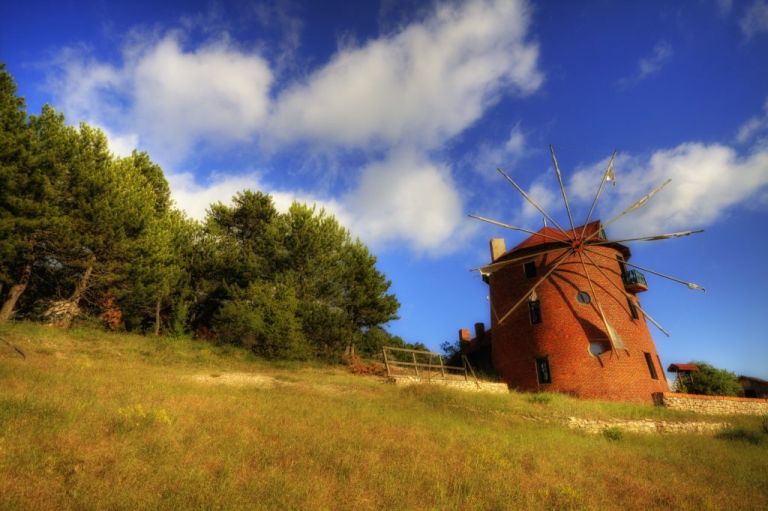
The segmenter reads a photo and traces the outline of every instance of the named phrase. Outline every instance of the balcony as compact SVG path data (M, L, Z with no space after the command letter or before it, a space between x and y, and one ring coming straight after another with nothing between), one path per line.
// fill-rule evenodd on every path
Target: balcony
M623 273L622 277L626 290L633 293L643 292L648 290L647 282L644 274L636 270L628 270Z

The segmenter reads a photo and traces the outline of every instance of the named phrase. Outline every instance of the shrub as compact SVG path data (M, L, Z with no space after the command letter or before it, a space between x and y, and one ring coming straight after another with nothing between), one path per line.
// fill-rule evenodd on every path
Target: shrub
M545 393L535 393L530 395L527 399L530 403L539 404L549 404L552 400L552 395Z
M310 354L309 346L302 332L301 323L297 316L298 302L293 288L282 284L263 282L253 282L246 289L235 291L235 298L224 305L214 319L214 327L220 341L249 348L258 355L270 358L295 359L307 359Z
M723 431L718 434L717 438L729 440L744 441L754 445L761 443L762 439L759 433L743 428L736 428Z
M623 432L620 428L613 426L607 427L602 431L603 436L607 439L611 441L620 441L623 437Z
M726 370L720 369L703 362L691 362L698 366L698 371L690 373L690 378L681 379L678 383L678 390L685 393L705 395L734 396L738 396L742 394L743 390L735 374Z

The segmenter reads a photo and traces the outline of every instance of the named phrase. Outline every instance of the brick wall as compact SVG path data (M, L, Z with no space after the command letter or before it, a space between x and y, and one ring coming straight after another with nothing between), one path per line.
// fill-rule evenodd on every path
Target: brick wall
M552 391L568 393L582 397L645 402L653 402L653 394L669 390L654 344L642 313L638 311L640 319L632 318L623 290L624 286L616 256L620 251L612 247L592 247L611 259L590 255L605 275L599 272L587 258L586 263L605 315L624 341L627 350L610 350L598 356L589 352L589 340L607 339L604 326L595 306L595 296L589 305L580 304L575 297L579 290L593 295L578 257L573 256L559 267L552 277L541 284L537 290L543 322L531 325L527 302L523 304L502 323L498 321L550 267L561 251L530 257L536 262L538 277L526 279L522 261L495 272L489 277L493 337L492 354L495 367L500 377L513 388L529 391ZM548 357L552 384L539 384L534 359L544 356ZM652 379L643 352L650 354L658 379Z
M691 411L704 414L717 415L743 414L748 415L768 415L768 399L760 398L747 398L716 396L707 396L665 392L657 396L657 400L666 407L679 410Z

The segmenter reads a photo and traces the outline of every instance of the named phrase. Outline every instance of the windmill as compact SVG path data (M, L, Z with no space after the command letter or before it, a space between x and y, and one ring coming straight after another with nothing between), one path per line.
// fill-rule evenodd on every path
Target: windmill
M668 332L639 305L636 294L648 288L642 271L683 285L690 289L704 291L700 285L629 262L630 252L625 242L656 241L687 236L703 231L692 230L611 240L606 238L604 229L624 217L642 208L672 180L666 180L605 223L591 220L597 203L608 182L615 182L613 153L605 170L583 225L575 224L554 149L550 146L552 161L571 229L563 227L501 168L496 170L552 225L533 231L474 214L469 217L500 227L530 234L529 238L509 252L495 250L491 263L476 269L491 286L491 304L494 364L502 377L512 386L528 390L559 390L589 397L648 400L651 393L667 390L666 381L658 378L664 371L646 324L636 311L667 336ZM542 327L541 311L548 312L552 324ZM522 305L528 303L530 323L526 323ZM581 347L587 347L589 358L580 353ZM534 366L537 370L535 381L532 377Z

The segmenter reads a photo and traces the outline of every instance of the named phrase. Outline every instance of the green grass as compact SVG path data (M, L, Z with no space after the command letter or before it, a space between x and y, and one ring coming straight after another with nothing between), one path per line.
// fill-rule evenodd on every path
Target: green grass
M0 509L608 509L768 509L768 438L761 418L731 418L736 433L713 435L642 436L631 433L591 435L570 430L563 424L568 417L723 421L642 405L576 400L563 395L475 394L423 386L399 388L370 377L352 376L341 367L264 362L239 349L183 339L156 339L84 329L65 332L25 323L0 326L0 335L28 353L26 361L5 345L0 346ZM232 373L256 373L265 383L251 386L226 384Z

